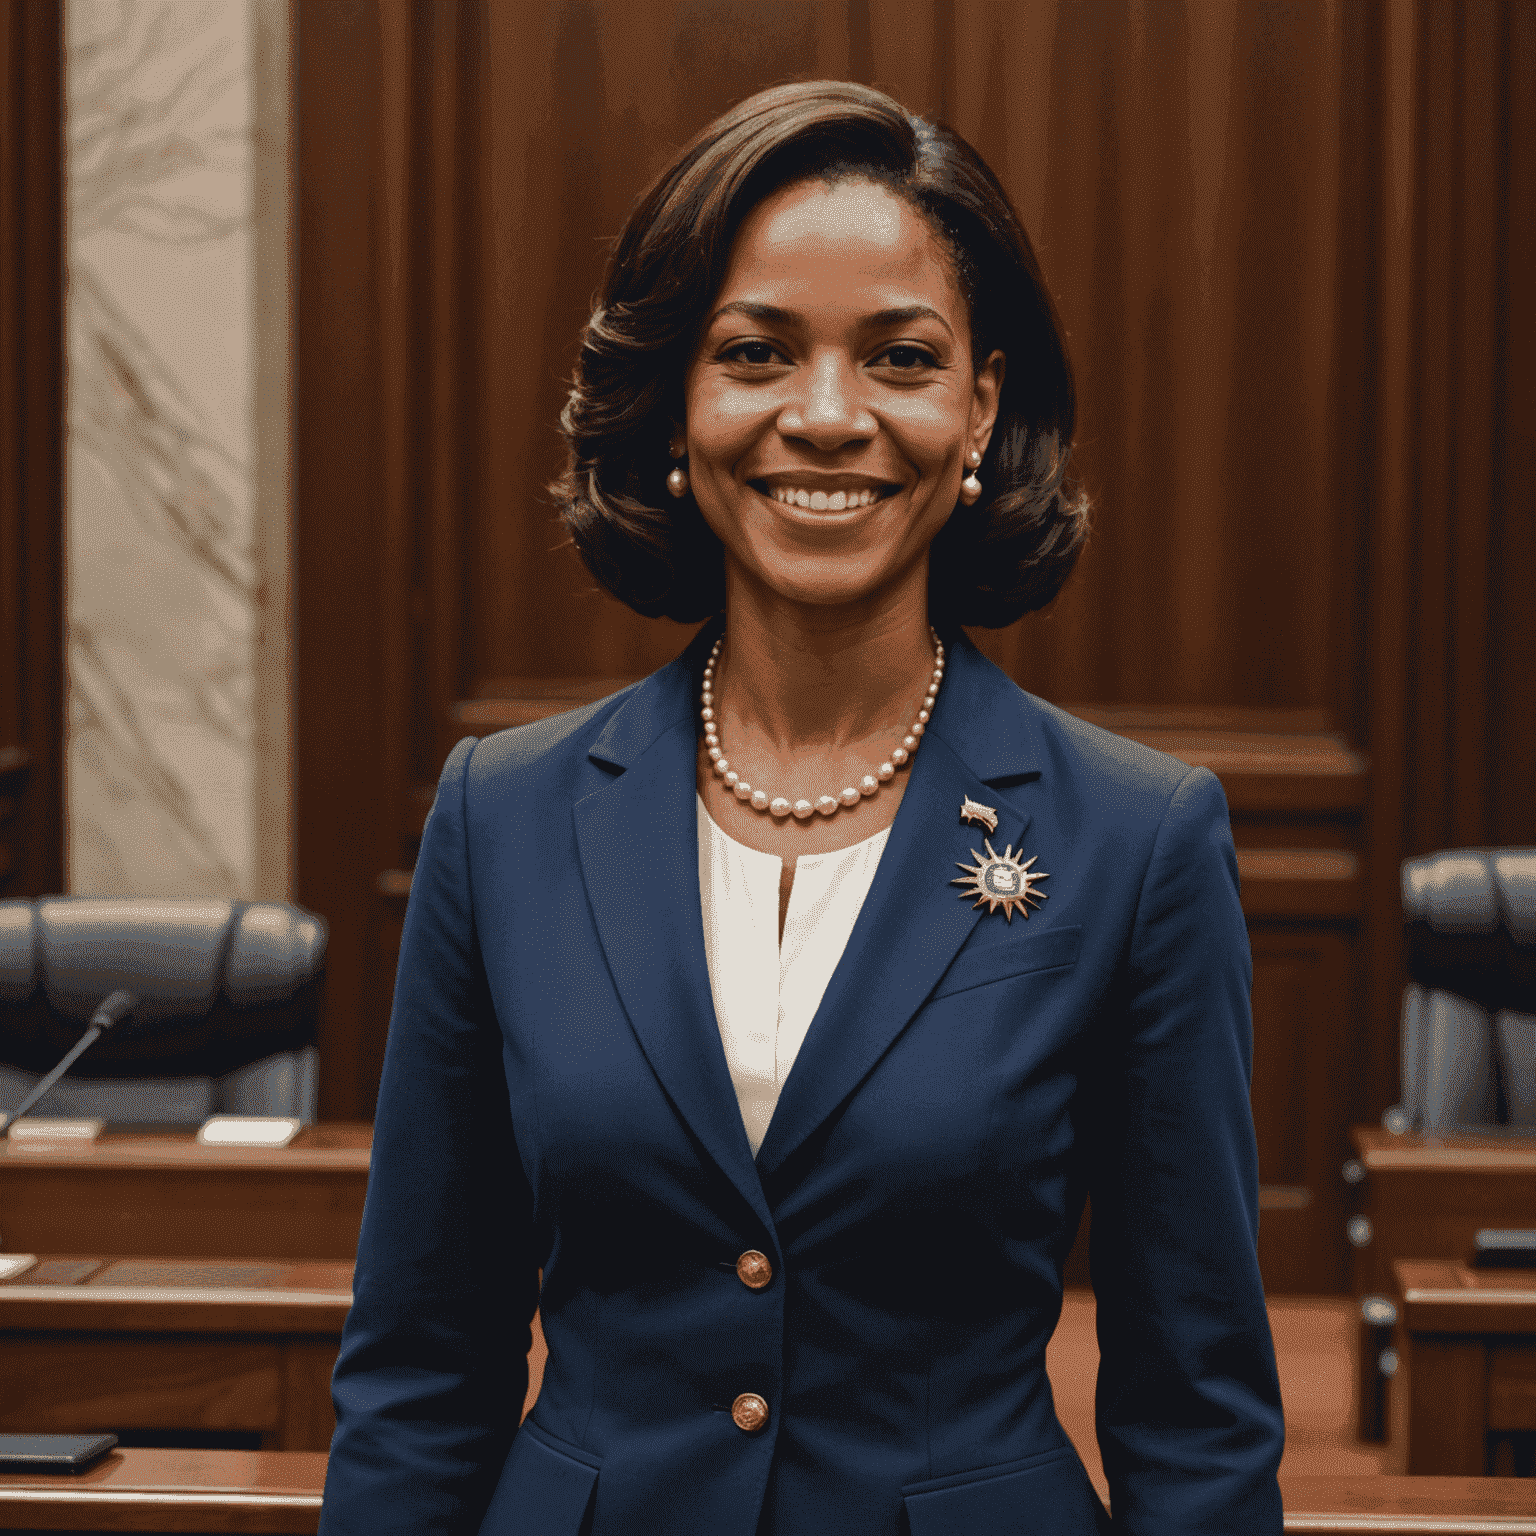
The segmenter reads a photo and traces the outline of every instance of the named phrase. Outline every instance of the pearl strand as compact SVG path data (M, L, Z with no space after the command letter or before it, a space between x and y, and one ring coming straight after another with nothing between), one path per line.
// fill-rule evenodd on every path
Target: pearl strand
M911 728L873 775L865 775L856 786L847 786L837 795L823 795L814 802L804 798L793 802L784 797L774 797L742 780L723 753L714 708L714 678L716 662L725 638L723 632L714 644L703 673L701 712L706 746L713 770L737 799L781 819L792 814L797 819L806 820L815 812L827 817L874 795L883 783L892 780L898 768L907 764L926 730L944 672L944 648L935 630L929 629L935 649L935 662L924 701Z

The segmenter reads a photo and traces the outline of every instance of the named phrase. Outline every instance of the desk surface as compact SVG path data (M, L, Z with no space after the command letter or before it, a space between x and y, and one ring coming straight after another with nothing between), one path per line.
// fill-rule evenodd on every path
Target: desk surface
M222 1531L312 1533L317 1529L326 1461L324 1453L253 1453L128 1450L114 1453L84 1475L66 1477L0 1473L0 1529L55 1528L106 1530ZM1523 1478L1308 1477L1282 1480L1287 1530L1317 1536L1348 1532L1358 1536L1399 1532L1438 1535L1536 1536L1536 1483Z
M75 1255L42 1255L36 1268L0 1285L0 1331L18 1329L154 1333L339 1334L351 1304L352 1265L329 1262L116 1258Z
M328 1387L350 1301L351 1266L319 1262L72 1258L45 1258L34 1273L0 1285L0 1429L18 1432L90 1432L102 1430L225 1431L260 1434L264 1449L320 1451L329 1445L335 1424ZM39 1274L56 1276L55 1283L25 1283Z
M0 1140L0 1168L117 1168L150 1170L219 1168L264 1173L319 1170L367 1173L373 1126L365 1122L337 1122L303 1126L287 1147L271 1148L199 1145L194 1127L109 1127L92 1142L67 1141L49 1142Z
M368 1174L372 1128L363 1122L306 1126L287 1148L201 1147L190 1130L109 1129L95 1143L29 1145L0 1140L0 1246L11 1252L57 1253L104 1251L126 1256L177 1254L253 1259L272 1257L350 1263L355 1255Z
M1370 1172L1429 1171L1517 1174L1536 1174L1536 1135L1482 1135L1473 1133L1439 1136L1395 1135L1381 1126L1359 1125L1350 1128L1351 1139L1360 1160Z
M317 1530L326 1463L325 1452L265 1452L127 1450L115 1452L81 1475L0 1474L0 1530L41 1529L272 1533L276 1536L307 1536Z
M1281 1477L1286 1532L1307 1532L1311 1536L1408 1536L1496 1536L1536 1536L1536 1480L1519 1478L1375 1476L1377 1477Z
M1460 1334L1489 1333L1536 1333L1536 1270L1507 1268L1475 1269L1460 1261L1403 1259L1395 1261L1393 1270L1402 1305L1402 1323L1410 1332Z

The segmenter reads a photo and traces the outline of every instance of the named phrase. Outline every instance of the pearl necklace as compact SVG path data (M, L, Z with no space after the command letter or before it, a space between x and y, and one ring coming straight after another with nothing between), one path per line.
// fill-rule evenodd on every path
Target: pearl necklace
M746 802L759 812L766 810L780 820L791 814L803 821L816 812L827 817L876 793L882 783L890 781L915 751L929 721L944 672L944 648L932 626L929 631L935 648L935 663L922 707L909 731L873 775L865 775L856 786L847 786L837 795L822 795L814 803L806 798L793 802L784 797L774 797L742 780L723 753L714 708L714 678L716 662L725 638L723 632L714 644L703 673L701 713L708 755L714 772L739 801Z

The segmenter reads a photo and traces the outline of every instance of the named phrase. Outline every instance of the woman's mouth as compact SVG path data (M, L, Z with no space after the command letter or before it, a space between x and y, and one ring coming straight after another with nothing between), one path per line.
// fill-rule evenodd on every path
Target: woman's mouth
M754 482L754 488L782 505L819 512L841 512L866 507L890 495L893 488L880 486L842 487L831 489L779 483Z

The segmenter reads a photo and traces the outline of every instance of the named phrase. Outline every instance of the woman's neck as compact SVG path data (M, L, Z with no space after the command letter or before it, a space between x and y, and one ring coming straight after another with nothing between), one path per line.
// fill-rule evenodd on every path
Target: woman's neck
M910 725L935 661L925 602L909 600L854 612L755 599L737 591L728 602L724 643L716 670L716 701L738 725L784 754L808 748L835 749L895 730L897 739Z

